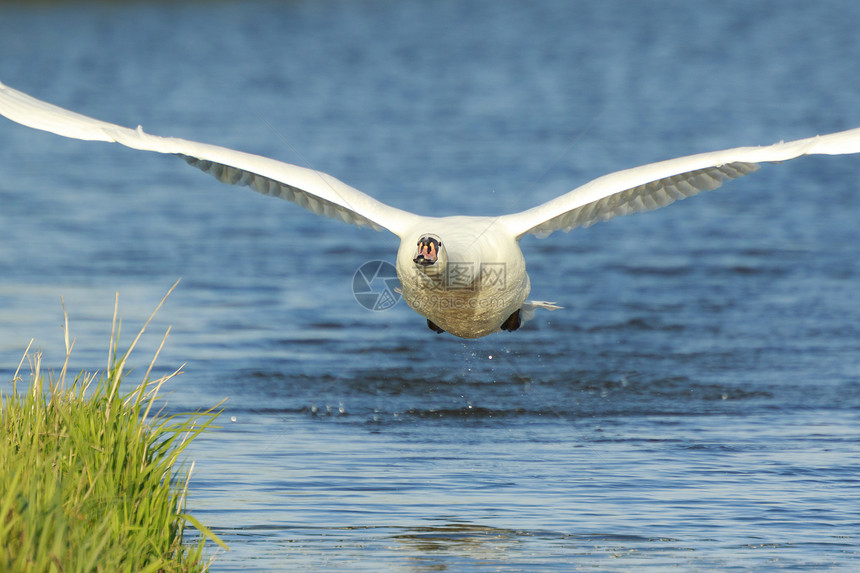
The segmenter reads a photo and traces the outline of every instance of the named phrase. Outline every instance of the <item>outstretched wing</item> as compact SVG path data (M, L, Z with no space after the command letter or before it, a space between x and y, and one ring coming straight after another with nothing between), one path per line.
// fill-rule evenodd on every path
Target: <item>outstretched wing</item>
M806 155L821 154L834 155L860 153L860 127L847 131L760 147L742 147L688 156L646 165L605 175L543 204L522 212L501 217L501 221L519 238L528 233L544 238L556 230L568 231L579 226L584 227L619 216L656 209L707 190L716 189L725 181L743 176L758 170L760 163L784 161Z
M315 213L345 222L378 230L385 228L398 235L417 217L413 214L384 204L325 173L222 147L175 138L161 137L145 133L140 126L135 130L91 118L41 101L0 83L0 114L14 121L30 127L81 140L116 142L131 148L181 156L190 164L214 176L224 183L246 185L261 193L291 201Z

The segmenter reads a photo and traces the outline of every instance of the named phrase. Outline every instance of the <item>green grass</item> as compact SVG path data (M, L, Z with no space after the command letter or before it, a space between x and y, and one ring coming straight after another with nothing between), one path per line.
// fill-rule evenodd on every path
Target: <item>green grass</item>
M150 382L149 375L167 337L167 333L140 384L130 391L120 391L127 359L149 322L145 324L124 355L118 357L116 347L119 331L115 306L108 367L102 375L81 373L67 386L67 370L71 348L66 315L66 361L57 377L43 373L40 353L24 354L31 368L27 392L18 393L18 383L23 381L16 371L11 392L2 392L0 416L0 572L190 572L207 570L202 548L207 537L226 549L226 545L185 511L185 501L191 469L181 461L182 452L219 414L213 410L179 416L161 416L157 407L159 388L179 371ZM194 544L182 543L188 523L201 533Z

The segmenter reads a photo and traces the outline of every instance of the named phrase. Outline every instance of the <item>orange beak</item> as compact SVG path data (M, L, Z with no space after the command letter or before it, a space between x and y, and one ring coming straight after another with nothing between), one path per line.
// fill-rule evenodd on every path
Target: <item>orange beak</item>
M437 240L430 238L422 238L418 243L418 248L416 256L413 258L413 262L420 265L430 265L435 263L438 257L437 244Z

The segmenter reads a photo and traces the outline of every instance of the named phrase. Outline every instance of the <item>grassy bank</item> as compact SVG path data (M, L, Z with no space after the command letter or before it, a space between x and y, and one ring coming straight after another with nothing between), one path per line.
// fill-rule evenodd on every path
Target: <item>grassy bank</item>
M124 367L146 324L124 355L116 353L118 329L115 309L109 368L102 375L82 373L67 383L68 356L71 352L66 318L66 362L57 376L44 374L39 353L26 355L31 370L26 391L18 386L24 382L16 372L11 391L3 391L0 415L0 570L7 572L66 572L113 571L146 572L203 571L208 567L202 555L205 537L224 545L184 509L191 468L181 463L182 452L192 439L211 424L217 414L214 410L177 417L165 417L158 414L157 395L162 385L179 372L150 381L151 365L140 384L130 391L120 391ZM193 545L183 544L183 535L189 523L202 533Z

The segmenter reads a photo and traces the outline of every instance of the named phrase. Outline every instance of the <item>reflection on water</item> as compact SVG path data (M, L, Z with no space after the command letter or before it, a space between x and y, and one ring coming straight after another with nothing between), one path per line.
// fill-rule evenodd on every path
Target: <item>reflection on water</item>
M503 553L512 544L517 543L517 538L524 534L516 531L466 524L453 523L440 526L419 528L408 530L403 533L391 536L393 539L404 544L410 551L414 549L423 553L446 552L457 553L470 558L479 559L492 559Z
M158 368L169 371L186 364L165 405L169 413L209 407L228 397L218 430L206 434L188 452L196 462L188 508L229 542L232 551L218 554L213 571L493 571L651 570L856 570L860 407L860 290L858 157L814 158L776 166L670 208L548 238L523 240L535 299L555 300L565 309L543 314L518 331L471 342L434 334L401 302L384 311L367 311L353 297L354 275L364 262L393 260L397 239L317 218L292 205L219 183L172 158L54 137L0 122L0 371L9 380L32 336L48 363L62 365L60 295L64 296L76 342L71 370L103 368L116 290L125 333L136 332L176 277L183 279L140 344L137 369L144 372L164 330L173 325ZM693 152L807 136L860 125L858 2L772 3L762 1L630 3L619 0L425 3L261 2L4 5L0 28L0 81L73 109L157 133L217 143L322 169L397 207L433 214L488 214L526 209L606 172Z

